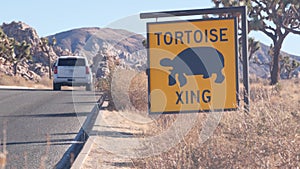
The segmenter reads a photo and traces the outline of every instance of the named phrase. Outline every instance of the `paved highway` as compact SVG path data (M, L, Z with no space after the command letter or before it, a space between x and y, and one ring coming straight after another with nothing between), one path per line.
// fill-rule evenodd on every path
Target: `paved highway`
M53 168L55 165L62 157L65 152L71 145L87 115L92 109L99 96L93 92L79 91L61 91L39 90L12 90L0 89L0 152L3 151L4 146L2 141L6 140L7 160L6 168L28 168L32 169L44 167L47 168Z

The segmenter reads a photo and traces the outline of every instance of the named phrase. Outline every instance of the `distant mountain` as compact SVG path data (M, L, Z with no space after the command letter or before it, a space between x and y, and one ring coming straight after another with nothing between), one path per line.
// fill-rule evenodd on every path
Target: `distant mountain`
M262 78L266 78L270 77L270 70L269 65L259 65L255 63L253 63L253 58L257 57L260 63L269 63L271 62L271 58L269 54L268 53L270 49L270 47L262 43L260 43L260 49L257 51L255 53L252 59L250 60L249 69L250 74L254 74L257 76ZM294 59L300 62L300 56L291 55L283 51L281 52L282 56L290 56L291 59ZM296 70L299 71L300 71L300 67Z
M98 53L101 48L108 48L117 55L121 55L124 57L128 56L133 55L137 52L145 50L144 46L143 46L142 42L145 38L144 36L131 32L124 30L119 29L103 28L94 27L92 28L85 28L75 29L55 34L55 35L48 36L49 40L55 37L57 41L57 45L64 50L68 50L75 54L79 54L84 55L91 60ZM136 59L146 59L145 52L143 56L135 55Z

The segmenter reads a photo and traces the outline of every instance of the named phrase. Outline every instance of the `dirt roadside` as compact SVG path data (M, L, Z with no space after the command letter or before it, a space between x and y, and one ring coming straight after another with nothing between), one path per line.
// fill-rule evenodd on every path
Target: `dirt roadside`
M151 120L137 114L126 112L117 112L103 111L101 110L92 131L91 131L89 139L92 139L92 143L91 148L88 154L81 167L81 169L116 169L120 168L124 169L131 168L135 168L135 167L132 161L129 157L136 156L136 151L135 141L141 139L138 137L143 137L143 134L147 127L146 123L140 123Z

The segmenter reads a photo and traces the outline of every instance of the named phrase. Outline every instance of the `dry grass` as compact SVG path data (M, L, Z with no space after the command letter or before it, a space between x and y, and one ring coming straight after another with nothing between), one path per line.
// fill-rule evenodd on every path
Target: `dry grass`
M23 78L19 76L9 76L4 74L0 74L0 85L15 86L26 86L28 83L28 81L27 81Z
M97 90L107 93L110 101L108 108L110 110L132 110L138 112L147 112L147 100L148 96L147 89L147 75L143 72L138 72L134 70L126 70L117 68L111 73L109 77L105 79L103 78L98 80L96 84Z
M281 81L279 85L275 86L268 86L267 81L261 80L253 80L251 86L251 110L249 114L245 114L242 110L231 112L225 112L220 122L211 137L203 143L199 138L199 134L203 130L202 122L209 116L205 113L199 113L197 122L189 132L177 145L166 152L164 152L159 155L141 159L134 159L134 165L138 168L300 168L300 113L299 109L300 101L299 89L300 79L285 81ZM131 100L135 106L144 109L146 103L144 99L148 91L141 87L145 80L146 76L138 76L132 85L130 91L132 91ZM165 130L171 126L178 116L175 115L164 115L156 119L152 125L151 130L146 133L148 135L155 135Z
M52 86L52 80L46 77L40 78L42 79L38 82L36 82L30 81L25 79L20 76L9 76L2 73L0 73L0 85L9 86L20 86L25 87L42 88L51 88Z
M141 111L147 111L148 107L148 94L147 77L146 73L143 72L138 74L132 79L129 89L129 96L131 103L136 110Z
M1 140L2 142L2 150L0 150L0 169L4 169L6 165L7 161L6 157L7 159L6 143L7 142L6 139L7 132L6 127L7 125L5 121L4 120L3 127L3 131L2 129L3 134L3 138L4 139L0 140L0 146L1 144ZM1 149L1 145L0 147Z
M4 153L0 153L0 169L4 169L6 165L6 154Z

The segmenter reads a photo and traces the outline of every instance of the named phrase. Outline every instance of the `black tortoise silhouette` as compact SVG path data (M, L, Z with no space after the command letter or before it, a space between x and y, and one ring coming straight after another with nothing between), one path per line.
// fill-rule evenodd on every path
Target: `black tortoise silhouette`
M187 83L186 76L197 75L203 75L203 79L210 78L213 73L217 73L217 78L215 79L215 83L222 83L225 78L221 71L224 67L224 58L222 54L216 49L211 47L191 47L193 48L188 48L179 53L173 60L166 58L161 60L160 63L161 66L171 67L174 68L170 70L169 81L169 86L172 86L176 84L176 76L178 73L178 79L181 87Z

